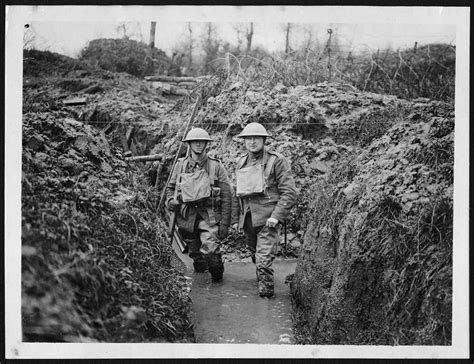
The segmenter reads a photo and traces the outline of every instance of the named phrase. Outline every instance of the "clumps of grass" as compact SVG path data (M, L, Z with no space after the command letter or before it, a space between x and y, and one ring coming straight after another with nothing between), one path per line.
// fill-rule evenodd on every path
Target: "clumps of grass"
M26 194L23 207L25 224L24 228L23 245L31 254L24 255L23 266L24 271L23 312L25 340L46 340L52 336L79 337L83 336L100 341L114 342L179 341L192 339L191 323L189 317L189 301L183 276L171 264L172 251L165 237L165 228L152 212L135 199L117 209L109 205L104 209L92 204L93 200L84 201L76 207L70 204L51 205L50 201L60 199L60 192L41 195ZM54 320L41 305L37 314L31 312L30 302L40 302L45 295L53 296L55 308L67 305L67 309ZM61 291L69 292L67 304L62 301ZM73 326L68 315L72 312L78 318ZM47 216L40 217L35 211L49 211ZM75 198L82 198L80 191ZM44 287L38 291L37 284ZM35 335L30 337L32 327ZM49 324L52 319L56 324Z
M299 343L308 344L435 345L450 345L452 338L451 323L452 301L452 197L440 190L430 189L429 201L418 205L415 213L405 212L403 202L393 195L373 195L369 204L359 204L361 193L368 198L369 191L353 191L347 196L343 189L359 174L359 168L353 156L339 159L338 165L328 174L315 180L314 185L303 192L303 200L312 201L303 206L307 215L301 214L301 227L308 235L305 239L299 265L292 283L296 336ZM440 178L449 183L442 175L439 160L433 167Z
M445 118L435 117L430 120L430 129L428 134L428 138L419 139L414 141L416 146L408 151L406 158L412 162L423 164L441 176L447 181L453 181L454 149L454 118Z
M363 113L358 120L345 120L333 128L334 139L336 143L350 145L354 145L363 148L367 147L371 142L381 137L394 125L406 115L406 110L397 106L389 106L382 108L375 108L370 110L366 113Z
M193 337L188 290L183 275L172 262L173 253L165 234L166 228L156 214L157 192L150 188L146 181L127 173L114 148L109 148L97 133L75 121L54 118L49 115L39 115L38 119L30 115L24 119L24 142L22 188L22 316L24 340L28 341L175 342L193 342ZM83 167L80 171L73 167L78 164ZM77 142L86 140L86 145Z
M361 249L367 269L379 273L367 282L366 292L374 292L368 297L356 297L357 304L362 307L366 304L378 302L380 309L385 313L381 322L372 321L374 325L380 325L379 330L384 333L382 343L393 345L449 345L451 341L452 251L452 202L444 197L440 197L414 217L403 216L401 205L388 196L384 196L367 215L367 223L359 236L358 245Z

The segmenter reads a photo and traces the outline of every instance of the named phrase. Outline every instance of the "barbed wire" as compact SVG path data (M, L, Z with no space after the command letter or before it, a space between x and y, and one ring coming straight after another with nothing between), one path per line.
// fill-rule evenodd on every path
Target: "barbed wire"
M153 124L153 122L131 122L133 123L120 122L90 121L87 122L81 121L85 124L91 125L98 124L117 124L125 126L140 125L158 126L162 126L164 124ZM262 124L269 125L321 125L325 123L313 122L304 123L300 122L269 122L261 121ZM196 122L192 125L240 125L245 124L245 122L241 123L236 123L232 124L221 122ZM370 121L373 123L386 123L384 122Z

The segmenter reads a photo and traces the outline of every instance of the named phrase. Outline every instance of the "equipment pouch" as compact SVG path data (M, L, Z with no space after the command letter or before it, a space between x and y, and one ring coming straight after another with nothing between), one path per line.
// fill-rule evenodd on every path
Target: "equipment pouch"
M211 192L210 179L206 171L202 169L191 173L181 173L181 180L179 184L179 188L181 192L181 197L183 202L186 203L197 202L205 199L211 197Z
M264 193L265 189L265 183L263 166L260 164L253 165L236 170L236 193L237 197L244 197Z
M211 187L211 190L212 198L214 202L219 202L221 198L221 189L218 187Z

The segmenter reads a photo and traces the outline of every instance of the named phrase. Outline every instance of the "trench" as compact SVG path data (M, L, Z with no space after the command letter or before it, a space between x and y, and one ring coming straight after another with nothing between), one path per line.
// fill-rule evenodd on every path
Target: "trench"
M185 275L188 279L191 290L190 294L193 305L194 332L197 343L240 343L275 344L295 344L291 314L291 302L289 285L284 282L288 275L294 273L297 261L293 259L284 259L276 258L273 264L274 272L275 295L271 298L263 298L258 295L255 267L253 263L241 262L225 262L225 268L223 280L217 283L211 281L210 273L195 273L192 264L192 259L186 254L182 254L174 242L173 247L177 255L186 265Z

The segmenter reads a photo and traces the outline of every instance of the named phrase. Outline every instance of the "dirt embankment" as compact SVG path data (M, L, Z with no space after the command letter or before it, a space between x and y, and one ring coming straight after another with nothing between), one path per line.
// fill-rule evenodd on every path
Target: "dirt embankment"
M132 138L126 139L130 120L147 121L149 130L158 131L136 137L159 139L161 135L153 121L163 106L153 100L154 94L147 91L146 84L130 76L89 69L79 62L58 55L44 54L41 58L25 61L23 117L22 196L22 320L24 341L187 342L193 341L190 298L185 279L172 260L172 250L165 235L166 228L155 212L158 195L137 167L126 163L123 154L132 144ZM86 105L66 106L62 101L74 98L86 98ZM29 62L39 67L44 57L53 75L49 77ZM92 84L100 84L100 89L93 93L81 92Z
M355 153L341 155L335 168L303 193L309 197L305 220L306 230L300 258L292 283L292 290L298 318L298 333L300 342L324 344L449 345L451 341L452 265L453 155L454 115L452 106L437 102L424 102L410 104L410 114L393 120L393 125L377 139Z

